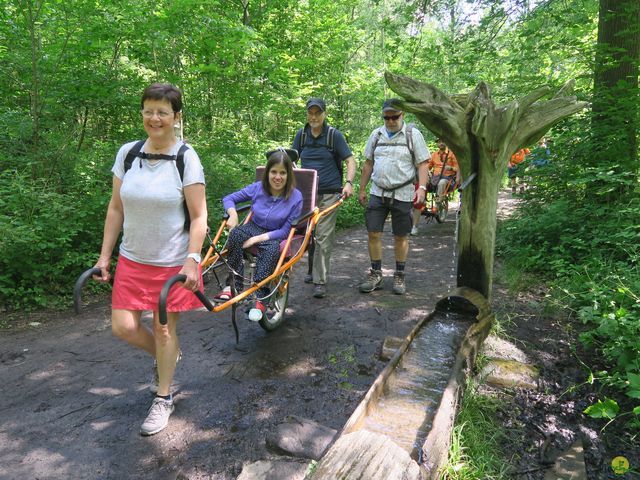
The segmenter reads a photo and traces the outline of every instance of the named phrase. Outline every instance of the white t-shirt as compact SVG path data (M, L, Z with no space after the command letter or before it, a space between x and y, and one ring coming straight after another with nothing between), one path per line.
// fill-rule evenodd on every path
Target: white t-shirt
M120 246L120 254L128 259L139 263L163 267L183 265L188 253L189 232L184 229L185 215L183 186L199 183L205 184L203 167L196 152L190 147L184 154L184 177L182 183L175 161L165 160L150 160L135 158L130 169L124 174L124 160L126 155L136 142L131 142L122 146L117 155L112 171L114 175L123 181L120 193L124 211L123 237ZM183 142L179 140L168 155L176 155Z

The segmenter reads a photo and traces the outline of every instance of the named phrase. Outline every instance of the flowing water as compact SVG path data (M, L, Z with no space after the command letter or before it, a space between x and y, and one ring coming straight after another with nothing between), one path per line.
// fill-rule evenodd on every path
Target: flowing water
M449 380L458 350L463 337L474 320L473 316L441 312L435 312L431 320L419 330L396 368L392 373L386 383L382 394L375 403L361 428L386 435L410 454L420 450L432 425L432 421L444 390Z

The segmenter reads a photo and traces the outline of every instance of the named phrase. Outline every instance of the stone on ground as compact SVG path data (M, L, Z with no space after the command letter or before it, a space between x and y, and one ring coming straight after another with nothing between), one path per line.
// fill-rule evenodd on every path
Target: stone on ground
M489 359L488 363L484 366L479 375L484 382L496 387L503 388L523 388L533 390L537 388L537 381L539 377L539 371L533 366L513 360Z
M295 416L288 416L282 424L278 425L276 431L268 435L266 439L266 444L268 448L277 452L283 452L295 457L319 460L336 435L337 431L321 425L311 420Z
M547 471L544 478L546 480L587 480L582 440L578 438L567 451L557 458L551 470Z
M303 480L307 469L307 464L291 461L282 460L270 461L263 460L244 465L241 473L236 480Z

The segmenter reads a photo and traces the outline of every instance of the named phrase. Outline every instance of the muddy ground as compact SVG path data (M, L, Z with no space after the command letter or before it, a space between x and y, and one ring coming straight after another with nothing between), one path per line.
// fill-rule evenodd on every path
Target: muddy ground
M443 224L421 223L419 236L411 238L411 251L407 265L408 294L404 297L391 294L393 255L391 235L386 232L383 269L386 276L384 288L366 296L357 292L357 284L369 266L365 231L361 227L344 231L338 236L327 299L313 299L312 286L302 283L307 259L294 267L286 323L276 332L266 333L256 324L240 321L240 343L236 345L229 312L212 314L203 310L184 314L179 329L183 358L176 372L176 409L166 430L150 438L141 437L138 432L152 398L147 388L152 360L111 336L108 298L91 302L78 317L69 312L28 316L12 320L12 328L0 332L0 378L3 386L0 407L0 479L235 479L247 462L278 457L266 449L265 438L288 415L300 415L339 431L385 364L377 358L385 336L404 336L454 285L453 239L455 232L454 214ZM585 378L569 348L573 334L567 323L541 313L542 290L514 296L498 281L494 301L498 315L509 315L513 321L508 331L543 369L542 391L534 393L510 391L513 407L498 413L513 436L506 444L519 446L513 460L513 478L541 479L548 464L541 463L540 448L549 457L552 445L561 448L574 431L590 439L586 454L590 478L606 478L611 457L624 454L633 462L640 461L637 450L628 449L624 432L598 431L602 424L588 421L580 414L590 393L581 390L559 397L567 387ZM513 208L514 200L507 194L500 196L503 214ZM563 433L548 440L542 432L554 428ZM215 293L212 283L208 285L209 296Z

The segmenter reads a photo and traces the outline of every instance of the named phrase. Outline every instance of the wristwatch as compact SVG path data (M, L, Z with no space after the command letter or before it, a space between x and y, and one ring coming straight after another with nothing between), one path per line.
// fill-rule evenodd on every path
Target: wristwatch
M419 187L417 188L422 189L426 192L427 188L427 187L423 185L419 185Z
M187 258L193 259L196 263L196 264L200 264L201 260L201 255L198 253L191 253L187 255Z

